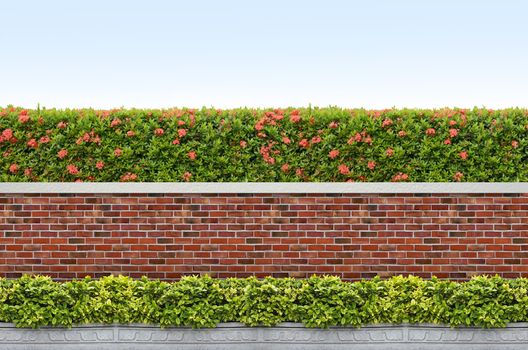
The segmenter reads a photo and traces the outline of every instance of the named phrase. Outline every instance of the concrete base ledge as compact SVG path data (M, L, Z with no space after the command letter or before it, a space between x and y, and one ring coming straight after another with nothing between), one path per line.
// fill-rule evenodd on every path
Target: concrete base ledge
M516 323L500 329L460 328L454 329L446 326L425 324L415 325L378 325L366 326L359 329L347 328L313 329L294 323L286 323L273 327L246 327L238 323L229 323L221 324L216 328L201 329L179 328L161 329L157 326L141 325L92 325L78 326L70 329L46 327L39 329L27 329L15 328L12 324L0 323L0 349L30 349L34 350L51 349L57 350L68 349L84 350L89 349L105 350L116 349L146 350L151 349L205 350L276 349L292 350L339 349L369 350L386 349L437 349L441 350L456 349L528 349L528 323Z

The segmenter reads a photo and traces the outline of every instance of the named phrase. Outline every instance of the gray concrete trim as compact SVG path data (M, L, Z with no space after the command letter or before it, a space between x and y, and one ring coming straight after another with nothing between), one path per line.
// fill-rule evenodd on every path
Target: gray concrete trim
M368 183L261 183L256 182L234 183L165 183L161 182L155 183L11 183L5 182L0 184L0 193L180 193L264 193L366 193L468 193L528 193L528 182L510 183Z
M161 329L157 326L143 325L88 325L74 327L70 329L47 327L36 329L15 328L12 324L0 323L0 350L7 349L95 349L99 350L114 349L164 349L204 350L279 349L289 350L324 349L386 350L391 349L436 349L440 350L461 349L526 349L528 345L528 324L524 323L511 324L505 328L484 329L467 327L451 328L447 326L426 324L414 325L376 325L366 326L358 329L334 327L328 329L306 328L302 324L286 323L273 327L246 327L238 323L230 323L220 324L217 328L203 329L175 328Z

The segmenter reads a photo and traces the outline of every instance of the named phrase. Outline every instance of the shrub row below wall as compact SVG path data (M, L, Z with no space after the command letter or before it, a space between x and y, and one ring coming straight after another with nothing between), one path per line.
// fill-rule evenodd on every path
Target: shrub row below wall
M310 327L345 326L357 326L376 323L440 323L458 326L500 327L509 322L528 321L528 279L505 280L499 277L476 277L467 282L461 283L435 279L423 280L417 277L394 277L388 280L374 279L351 283L343 282L336 277L314 277L307 279L215 279L208 277L187 277L172 283L144 279L136 280L122 276L117 277L111 276L95 280L88 278L59 283L47 277L24 276L15 280L0 279L0 322L13 322L20 327L35 327L47 325L62 326L91 323L143 323L173 326L214 327L217 323L236 321L251 326L270 326L286 321L301 322Z
M0 181L159 181L252 182L301 181L324 182L359 181L404 181L427 182L450 181L499 182L528 180L528 111L523 109L489 110L482 109L400 110L366 111L358 109L314 108L262 110L240 109L223 111L214 109L126 110L97 111L88 109L78 110L27 110L9 107L0 110Z

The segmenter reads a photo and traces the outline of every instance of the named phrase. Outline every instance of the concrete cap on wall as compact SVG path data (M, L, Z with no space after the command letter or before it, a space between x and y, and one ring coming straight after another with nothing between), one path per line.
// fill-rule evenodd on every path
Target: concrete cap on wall
M390 182L378 183L365 183L357 182L353 183L281 182L232 182L228 183L196 182L145 182L133 183L111 182L107 183L101 182L90 182L78 183L70 182L56 183L2 182L0 186L0 193L204 193L292 193L381 193L432 193L528 193L528 182L488 183L469 182L455 183L394 183Z

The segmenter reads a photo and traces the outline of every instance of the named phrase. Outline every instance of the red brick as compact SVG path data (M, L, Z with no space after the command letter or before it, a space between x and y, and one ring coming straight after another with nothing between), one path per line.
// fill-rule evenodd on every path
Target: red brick
M398 273L464 279L479 273L498 273L504 276L528 276L528 235L528 193L518 196L455 194L450 195L376 194L305 195L301 194L222 194L218 195L180 194L147 195L77 194L68 197L52 194L39 196L0 194L0 202L4 207L4 215L0 220L0 270L4 276L14 276L26 272L48 274L55 278L63 279L87 275L100 276L112 273L122 273L137 277L143 275L168 279L191 273L207 273L216 277L264 275L305 277L315 273L331 273L350 280L380 274L385 277Z

